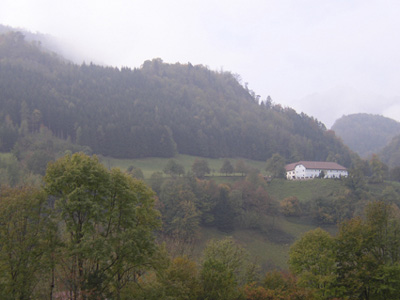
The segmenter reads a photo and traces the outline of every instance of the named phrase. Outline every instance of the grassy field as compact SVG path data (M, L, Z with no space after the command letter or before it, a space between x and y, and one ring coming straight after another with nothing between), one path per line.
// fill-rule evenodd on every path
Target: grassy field
M0 152L0 159L9 159L14 155L11 153L4 153Z
M334 190L342 188L342 183L338 180L323 180L293 181L274 179L268 185L268 193L276 199L281 200L287 197L296 196L301 202L305 202L317 197L325 197L330 195ZM145 179L149 179L152 173L159 171L161 172L170 158L154 158L132 159L118 159L105 157L101 157L102 163L108 168L112 168L116 167L125 170L132 165L141 169L144 175ZM190 171L192 165L196 159L206 159L211 170L211 174L207 177L212 179L218 183L223 182L233 182L239 179L242 174L232 174L230 177L220 173L219 171L222 166L224 159L208 159L186 155L178 155L172 158L185 167L185 171ZM265 174L265 162L245 159L242 159L249 167L260 170L261 174ZM229 159L233 167L239 159Z
M153 172L162 171L165 166L170 159L171 158L154 158L132 159L118 159L107 157L100 157L103 164L108 168L112 168L117 167L122 170L126 170L130 166L132 165L141 169L144 175L145 179L148 179ZM184 166L186 172L190 170L192 165L196 159L204 159L207 161L211 171L210 177L217 177L222 176L223 178L225 174L221 174L219 171L222 166L224 159L217 159L203 158L194 156L184 155L178 155L173 158L180 164ZM250 160L246 159L229 159L232 165L235 166L236 162L240 160L243 160L249 167L264 171L265 167L265 162ZM232 174L238 176L241 174Z
M270 195L276 199L279 200L292 196L296 196L300 202L306 202L321 196L323 198L331 195L335 191L343 188L343 183L339 180L323 179L319 179L300 181L290 181L282 179L275 179L270 182L267 190Z
M289 250L292 243L308 231L317 228L313 225L304 223L299 219L294 219L278 218L275 220L276 232L268 234L252 230L236 230L228 234L219 231L213 228L203 228L201 238L196 250L195 254L199 255L210 239L221 239L225 237L231 237L240 245L247 250L251 261L261 266L262 271L265 272L274 269L287 269L288 267L287 263L289 256ZM285 242L283 241L277 242L281 234L291 238L290 242ZM334 233L336 227L332 226L331 228L324 228L327 230Z

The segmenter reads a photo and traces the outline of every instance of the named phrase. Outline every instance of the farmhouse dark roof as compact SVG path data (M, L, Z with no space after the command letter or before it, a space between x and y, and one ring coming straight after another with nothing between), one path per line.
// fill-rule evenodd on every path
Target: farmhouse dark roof
M297 165L303 165L306 169L310 169L337 170L347 170L346 168L334 162L329 162L309 161L300 161L298 162L289 164L285 166L286 171L290 171L294 170Z

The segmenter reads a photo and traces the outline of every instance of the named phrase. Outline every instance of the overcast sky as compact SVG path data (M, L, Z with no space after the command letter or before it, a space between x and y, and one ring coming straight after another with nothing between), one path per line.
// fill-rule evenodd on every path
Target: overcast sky
M252 90L264 100L269 94L275 103L295 108L319 119L330 127L335 119L344 114L363 112L383 114L400 121L400 0L251 0L130 0L0 0L0 24L11 26L53 35L65 41L70 50L86 60L116 66L139 67L146 59L159 58L168 63L176 62L208 65L211 70L224 70L239 74Z

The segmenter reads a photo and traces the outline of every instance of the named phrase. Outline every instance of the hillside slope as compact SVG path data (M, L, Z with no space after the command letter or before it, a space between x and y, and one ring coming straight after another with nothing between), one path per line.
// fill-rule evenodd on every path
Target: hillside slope
M148 60L138 69L104 67L92 64L75 65L67 62L56 55L44 52L36 42L27 43L21 34L11 33L0 36L0 123L3 128L0 132L36 132L43 126L47 127L54 135L92 148L95 153L116 157L171 157L177 153L210 157L240 157L263 160L278 152L289 161L304 160L334 160L346 166L350 165L351 153L322 123L304 114L298 114L292 109L266 102L260 104L254 92L241 85L236 76L228 72L215 72L201 65L181 64L164 64L161 59ZM11 135L2 135L3 140Z
M399 167L400 167L400 135L396 135L387 146L385 146L379 154L379 156L383 162L387 164L390 168Z
M391 141L394 136L400 134L400 123L389 118L378 115L359 113L361 114L355 114L344 116L336 121L332 127L335 132L343 141L347 145L361 156L364 157L380 151Z

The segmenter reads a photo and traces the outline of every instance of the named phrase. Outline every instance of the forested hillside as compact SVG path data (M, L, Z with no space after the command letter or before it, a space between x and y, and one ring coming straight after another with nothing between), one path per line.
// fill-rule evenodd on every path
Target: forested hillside
M13 32L0 36L0 151L10 151L21 134L35 133L44 127L49 129L54 136L69 140L80 145L89 146L93 151L107 156L131 158L140 157L171 157L177 153L209 157L241 157L263 160L278 152L289 161L303 160L334 160L348 167L351 160L350 151L319 121L304 114L297 114L293 109L274 104L270 99L260 102L258 96L241 83L239 76L223 71L212 71L203 65L181 64L165 64L160 58L144 62L140 69L104 67L92 64L77 65L68 62L56 55L43 51L38 43L25 41L22 34Z
M343 141L347 145L361 156L366 157L371 154L380 152L392 139L396 135L400 134L400 123L389 118L378 115L361 113L359 114L355 114L344 116L336 121L332 127L335 132Z
M396 135L392 140L379 154L380 157L382 161L392 168L396 167L400 167L400 135Z

